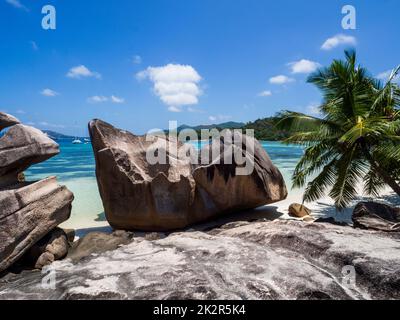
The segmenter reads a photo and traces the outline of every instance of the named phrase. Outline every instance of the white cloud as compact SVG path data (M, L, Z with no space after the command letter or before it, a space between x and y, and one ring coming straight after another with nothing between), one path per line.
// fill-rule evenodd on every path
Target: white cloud
M258 95L258 96L263 97L267 97L272 95L272 92L268 90L267 90L260 92Z
M357 42L355 37L342 34L339 34L326 40L321 47L322 50L330 50L338 46L343 45L356 45Z
M41 122L39 122L38 125L42 127L49 128L65 128L65 126L64 125L54 124L43 121Z
M32 50L37 51L39 50L39 48L36 42L34 41L30 41L31 47L32 45Z
M194 105L198 103L198 98L202 93L198 85L202 78L192 66L188 65L173 64L169 64L161 67L148 67L147 69L136 74L137 79L142 80L147 78L153 82L154 86L153 88L155 93L161 100L165 104L170 108L167 109L173 112L178 112L182 111L181 107L187 105Z
M295 79L288 77L284 75L277 75L279 76L271 77L270 80L269 80L271 84L280 84L278 85L285 84L296 81L295 80Z
M132 60L133 63L136 64L140 64L142 63L142 59L141 56L137 55L135 55Z
M86 66L82 65L78 66L77 66L70 69L66 76L70 78L79 79L87 77L93 77L99 79L101 79L101 75L97 72L93 72L89 70Z
M110 98L111 102L119 104L121 104L125 102L125 100L126 99L122 98L112 95Z
M96 95L88 98L87 97L87 102L90 103L102 103L110 101L112 103L121 104L125 102L125 99L123 98L112 95L113 96L109 97L101 95Z
M212 121L226 121L232 119L232 116L226 115L219 115L215 116L211 115L213 116L209 116L209 120Z
M59 95L59 93L55 91L48 88L45 89L40 92L41 95L48 97L54 97L58 95Z
M27 11L29 11L29 9L25 6L18 0L6 0L6 2L16 8L21 9Z
M307 112L308 114L317 116L321 115L320 108L319 110L320 104L316 103L312 103L306 107Z
M109 100L107 97L103 96L100 96L97 95L90 97L86 100L90 103L100 103L105 102Z
M293 74L304 73L306 74L311 73L318 69L320 66L320 64L316 62L305 59L303 59L301 60L289 63L288 64L288 65L291 69L291 71Z
M178 112L182 112L182 108L181 107L169 106L168 109L168 111L178 113Z
M393 70L389 70L378 74L376 77L377 79L385 81L388 81L390 76L391 76ZM400 80L400 74L399 74L395 77L394 77L393 81L397 81Z
M18 111L17 109L15 113L20 114L25 114L27 113L23 110L19 109Z
M197 113L203 113L204 111L200 109L191 107L188 107L187 110L188 112Z

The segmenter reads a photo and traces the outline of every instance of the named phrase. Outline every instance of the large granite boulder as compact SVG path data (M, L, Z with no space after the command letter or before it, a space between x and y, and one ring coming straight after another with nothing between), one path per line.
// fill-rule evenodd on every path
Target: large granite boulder
M353 212L352 219L355 227L365 229L379 230L389 232L400 231L400 208L392 207L388 205L378 203L370 202L359 202Z
M60 224L69 218L71 211L71 204L73 200L73 195L66 187L58 185L55 177L48 178L40 181L30 182L21 179L21 173L33 164L39 163L59 153L59 146L39 130L20 124L11 116L0 113L0 126L11 126L0 139L0 272L8 268L23 257L25 253L50 232ZM54 259L60 258L64 253L59 254L53 250ZM48 263L43 258L43 263L37 263L38 267ZM49 246L47 249L52 250Z
M0 280L0 299L161 299L219 299L223 300L282 299L400 299L400 274L398 270L400 263L400 239L396 234L361 230L324 223L309 223L277 220L273 222L259 222L231 225L208 232L190 232L174 233L165 238L151 241L141 238L136 238L128 244L113 250L100 253L74 263L66 259L52 264L56 282L53 288L49 289L42 286L43 276L40 272L31 272L17 275L9 274Z
M18 119L11 115L1 112L0 113L0 131L4 129L13 125L18 124L20 123Z
M96 174L100 193L108 222L116 229L135 229L161 231L182 228L194 223L206 220L225 213L252 208L282 200L287 196L287 190L282 176L258 142L253 138L254 146L241 152L247 160L253 152L255 157L250 160L254 170L248 175L237 175L236 168L242 168L243 164L233 161L229 164L222 161L219 165L214 160L224 158L218 149L218 155L206 165L202 165L203 153L197 159L200 164L193 163L189 157L181 157L180 151L185 150L182 143L169 137L157 136L136 136L126 131L115 128L111 125L99 120L93 120L88 124L96 161ZM158 157L165 156L166 164L152 163L146 159L150 149ZM251 137L241 136L243 144ZM218 140L212 142L219 148Z
M17 180L18 174L34 164L42 162L58 154L59 152L59 145L49 138L41 131L32 127L27 126L20 124L18 124L11 127L4 136L0 138L0 186L8 182Z

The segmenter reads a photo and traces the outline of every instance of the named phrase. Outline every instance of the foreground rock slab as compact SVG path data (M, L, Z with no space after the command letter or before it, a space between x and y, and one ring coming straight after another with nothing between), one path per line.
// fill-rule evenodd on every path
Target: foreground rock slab
M233 223L207 233L203 232L174 233L163 239L151 241L136 238L128 244L117 249L88 257L75 264L68 260L53 263L56 281L55 290L41 287L42 275L39 271L15 275L9 274L0 280L0 299L279 299L400 299L400 238L395 234L360 230L323 223L308 223L278 220L273 222ZM350 267L355 269L354 283L345 277L343 271Z
M195 223L207 220L226 213L253 208L283 200L288 195L282 175L273 164L259 142L253 139L254 144L253 151L255 157L251 160L255 171L248 175L237 175L235 170L241 166L234 161L230 164L212 161L207 165L193 165L191 161L178 156L183 144L167 137L155 137L148 139L144 136L136 136L126 131L115 128L111 125L99 120L93 120L88 124L96 160L96 175L100 193L108 222L116 229L162 231L183 228ZM156 149L158 154L166 156L166 164L150 164L146 157L148 149ZM242 151L243 158L250 159L249 150ZM216 160L224 158L218 148ZM240 136L244 142L253 138ZM213 141L212 150L214 143L218 147L217 141Z

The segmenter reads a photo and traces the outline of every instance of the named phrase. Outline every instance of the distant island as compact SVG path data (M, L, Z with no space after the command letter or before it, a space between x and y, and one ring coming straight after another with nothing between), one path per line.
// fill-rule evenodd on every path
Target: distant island
M286 130L277 129L275 125L277 118L275 117L265 117L267 118L258 119L254 121L245 123L241 122L235 122L231 121L218 124L193 126L185 125L179 126L177 130L179 132L189 129L194 129L199 135L201 130L208 129L208 130L215 129L219 130L228 129L240 129L244 130L249 129L253 129L255 137L259 140L270 141L280 141L285 139L289 137L290 133Z
M67 135L57 132L50 130L42 130L47 136L54 140L63 140L72 139L70 140L79 139L86 139L89 137L83 137L71 136Z
M290 135L288 131L282 130L277 129L274 124L276 121L276 117L265 117L267 118L258 119L252 122L237 122L231 121L217 124L192 126L188 125L182 125L177 128L178 133L182 131L190 129L195 130L200 137L201 130L207 130L216 129L220 131L224 129L240 129L244 130L249 129L253 129L255 136L258 140L271 141L280 141L285 139L289 137ZM41 130L54 140L83 139L85 139L89 137L78 137L66 135L61 133L50 130ZM165 132L169 132L166 129Z

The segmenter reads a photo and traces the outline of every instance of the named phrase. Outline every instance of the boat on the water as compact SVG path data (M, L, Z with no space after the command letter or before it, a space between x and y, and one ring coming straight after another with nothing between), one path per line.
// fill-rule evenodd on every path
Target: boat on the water
M82 144L82 141L80 139L76 139L72 141L72 144Z

